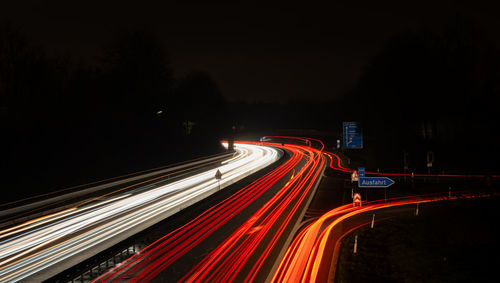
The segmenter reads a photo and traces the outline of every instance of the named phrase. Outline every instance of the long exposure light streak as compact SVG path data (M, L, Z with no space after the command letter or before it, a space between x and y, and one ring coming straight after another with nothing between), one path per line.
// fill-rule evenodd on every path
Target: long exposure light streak
M393 207L409 205L419 203L433 202L461 198L488 197L492 194L462 193L450 197L441 193L435 194L418 196L394 198L387 202L381 201L365 202L362 207L354 207L350 204L344 205L336 208L326 213L299 232L285 254L277 270L273 276L272 282L316 282L329 279L327 274L332 274L331 268L336 268L331 263L332 259L325 256L328 250L330 256L336 252L327 249L327 245L332 239L332 233L333 229L346 220L360 214ZM359 227L370 222L366 222L355 227ZM352 231L354 229L348 229L344 234ZM339 245L333 245L338 249Z
M284 187L269 201L236 231L197 265L180 281L199 282L233 282L246 263L251 265L250 271L245 274L245 281L252 281L285 229L303 202L321 171L317 169L322 167L324 159L318 151L306 149L305 154L309 157L306 164L297 175L294 180ZM249 261L250 257L259 249L259 256L256 261ZM270 235L271 239L266 241L263 246L263 238ZM253 227L259 227L258 231L250 233ZM278 222L279 216L285 216L284 221ZM273 226L278 229L272 231Z
M319 140L308 138L280 136L268 136L268 138L293 139L303 142L309 146L275 143L257 143L260 144L281 147L293 152L293 156L282 168L299 156L307 161L278 192L222 242L191 269L180 281L193 282L228 282L239 281L250 282L255 281L256 277L288 226L316 180L326 156L330 159L330 168L345 173L352 173L353 169L343 167L339 155L324 151L324 144ZM174 262L210 236L214 231L229 221L231 217L241 211L257 197L249 199L246 195L253 190L260 189L260 194L281 178L289 175L294 165L285 169L279 168L243 189L240 194L231 197L208 210L191 222L166 235L95 281L129 280L133 282L146 282L153 279ZM285 255L285 259L297 253L302 255L291 258L293 268L287 269L290 271L275 281L283 282L306 281L312 282L318 279L319 265L310 259L313 254L315 259L323 258L326 241L333 226L344 219L366 211L399 205L438 200L443 199L435 196L430 200L425 198L410 201L405 198L395 198L381 204L369 203L361 209L346 205L332 211L321 224L314 222L310 230L298 234L297 239L303 240L300 245L291 246ZM444 177L477 177L483 175L438 175ZM314 234L316 239L323 239L318 246L314 241L305 241ZM311 140L319 143L321 147L319 150L312 147ZM311 270L308 274L296 267L302 265L302 269ZM263 185L269 178L273 178L274 182ZM323 226L333 221L333 223L324 231ZM417 174L417 176L428 176L428 174ZM388 175L402 175L394 172ZM283 268L283 264L279 264L279 270ZM336 216L340 220L333 220ZM374 175L378 173L367 172Z
M488 175L480 174L428 174L414 173L413 177L438 177L461 178L484 178ZM325 152L331 159L330 167L335 170L352 173L354 169L343 167L340 160L339 156L331 152ZM294 140L298 140L307 144L311 145L310 142L312 140L319 143L321 147L320 151L323 151L325 147L324 143L318 139L307 137L281 136L266 136L267 138L290 139ZM378 172L366 171L365 174L368 175L391 176L403 176L412 177L411 173L400 173ZM337 161L336 167L333 163L333 155ZM499 178L500 175L491 175L490 178Z
M207 239L216 231L252 205L256 205L259 198L272 189L273 193L237 226L231 228L226 238L220 240L215 247L183 276L180 280L192 282L221 281L226 282L263 280L262 269L267 272L279 255L275 252L285 248L285 239L291 235L291 231L320 177L328 156L330 168L342 173L353 173L353 169L344 167L338 154L325 151L323 142L313 138L278 136L268 136L272 138L297 140L300 144L287 144L267 142L235 142L235 148L238 154L222 163L220 167L190 176L164 185L152 183L90 199L84 204L22 223L0 231L0 281L11 282L22 280L43 280L156 223L217 191L220 185L214 177L217 168L222 172L221 188L227 186L263 168L278 159L280 151L275 148L284 148L290 156L283 164L202 213L191 221L167 234L105 274L95 281L129 280L133 282L150 281L180 258ZM344 220L368 211L416 203L443 200L441 196L425 195L390 199L386 202L364 202L362 208L354 207L350 204L332 210L300 231L286 251L272 282L311 282L325 279L326 259L332 252L326 252L332 229ZM418 177L484 178L486 175L430 174L413 174ZM410 174L365 172L369 175L410 176Z
M125 193L109 199L100 200L21 224L5 230L0 231L0 281L7 282L23 280L42 271L46 272L46 276L55 275L67 260L86 252L88 256L97 253L96 246L109 247L126 236L138 232L136 230L144 229L218 190L219 184L214 177L216 169L212 169L177 181L145 190L138 190ZM231 161L224 164L218 168L223 175L220 185L224 187L274 162L279 156L278 150L272 148L249 144L240 144L235 147L238 153ZM45 270L52 267L52 272Z
M151 280L179 258L208 237L215 231L250 204L285 177L286 182L259 210L252 215L247 216L248 220L241 225L192 269L180 281L234 281L236 276L240 275L248 281L252 281L287 228L306 198L318 178L325 161L323 155L317 150L304 146L288 145L283 147L293 154L286 162L277 168L203 213L195 219L158 240L112 270L95 280L95 282L121 280L126 278L132 282L142 282ZM257 143L277 147L281 144ZM245 265L247 272L241 273Z

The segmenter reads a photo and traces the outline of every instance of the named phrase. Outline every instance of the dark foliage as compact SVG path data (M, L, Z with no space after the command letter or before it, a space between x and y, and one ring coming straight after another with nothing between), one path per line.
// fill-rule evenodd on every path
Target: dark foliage
M110 45L104 48L100 62L95 68L74 64L69 57L48 58L42 49L35 46L11 25L3 23L0 27L0 65L1 129L4 144L2 148L2 165L5 169L8 190L3 202L78 184L163 165L222 151L218 141L224 132L223 116L225 101L211 77L204 73L194 73L179 82L173 80L171 67L162 42L146 32L129 32L117 37ZM189 134L182 124L187 120L196 121ZM188 113L181 109L192 109Z
M379 166L390 166L387 161L392 158L401 161L404 150L409 153L414 169L421 170L425 167L425 151L433 151L437 154L435 167L445 170L467 170L480 171L491 168L495 165L488 156L496 152L498 126L495 121L496 105L498 105L500 84L498 80L500 72L498 51L493 48L469 22L460 19L442 33L426 31L410 31L393 38L372 62L361 79L355 93L351 98L352 103L358 102L359 108L355 109L357 119L363 123L368 143L377 153L377 160L387 163ZM389 154L389 158L384 158L384 154Z
M498 133L497 108L500 101L500 52L470 21L459 18L442 31L418 30L406 31L390 39L365 69L355 88L339 100L322 102L292 101L282 104L248 103L234 103L236 124L246 125L247 129L311 129L333 131L340 139L342 135L341 125L343 121L358 121L362 124L364 139L364 149L350 151L348 155L357 159L371 170L403 171L403 155L407 153L410 171L427 172L426 155L428 151L434 152L435 160L431 169L432 173L445 172L470 172L495 173L500 172L498 164L500 152L495 148L500 141ZM331 147L335 141L328 141Z

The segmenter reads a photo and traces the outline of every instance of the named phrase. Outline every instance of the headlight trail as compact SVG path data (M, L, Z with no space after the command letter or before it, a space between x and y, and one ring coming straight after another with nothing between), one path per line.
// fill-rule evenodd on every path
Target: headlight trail
M36 280L42 280L58 273L66 261L77 258L88 257L107 247L114 245L122 238L127 237L160 221L182 209L218 190L219 184L214 177L216 169L212 169L165 185L159 185L153 188L128 191L110 198L96 201L49 215L0 231L0 282L11 282L26 279L33 279L36 274ZM263 168L278 159L279 153L276 149L250 144L239 144L234 147L238 153L232 160L223 164L218 168L223 174L219 186L224 187L254 172ZM97 251L97 245L102 249Z
M277 247L279 241L284 239L286 229L291 227L299 209L304 206L304 201L311 191L324 167L325 159L318 150L303 146L287 145L283 147L292 153L291 158L277 168L203 213L195 219L158 240L101 277L94 282L121 280L129 280L133 282L145 282L150 281L174 262L203 241L224 224L240 212L273 186L277 186L278 181L286 180L286 184L281 185L277 193L252 215L245 216L247 220L239 227L235 227L233 232L186 274L180 281L199 282L207 282L220 281L229 282L241 277L246 281L252 281L267 262L269 267L275 258L270 256L271 251ZM281 144L262 143L280 148Z

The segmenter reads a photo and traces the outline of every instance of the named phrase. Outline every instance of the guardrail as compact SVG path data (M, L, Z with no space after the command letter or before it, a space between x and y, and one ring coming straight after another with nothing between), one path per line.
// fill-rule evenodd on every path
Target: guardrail
M93 193L113 187L158 175L179 170L198 165L211 162L221 161L230 157L233 156L234 152L219 154L207 158L184 162L162 167L163 169L156 170L157 168L129 174L122 176L87 184L90 185L110 180L117 180L92 187L85 187L85 185L77 186L78 190L72 192L57 196L37 201L20 206L5 209L0 211L0 219L4 219L10 216L17 216L20 214L53 204L81 197L85 195ZM48 214L55 213L76 205L80 202L75 202L38 212L22 217L15 217L0 223L0 228L11 225L23 222L37 217L41 217ZM123 177L134 175L131 177L125 178ZM125 179L119 179L120 177Z

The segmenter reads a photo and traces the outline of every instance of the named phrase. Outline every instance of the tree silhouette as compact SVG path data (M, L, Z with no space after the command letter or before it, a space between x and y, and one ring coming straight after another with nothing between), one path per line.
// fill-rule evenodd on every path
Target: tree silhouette
M102 66L104 74L108 77L109 86L108 90L113 94L106 97L110 100L105 102L110 105L120 105L126 108L127 110L134 109L134 111L148 111L150 113L162 107L168 100L169 91L172 81L172 74L169 61L165 52L165 48L161 41L151 34L143 31L135 31L123 34L108 47L102 59Z
M380 53L374 58L361 79L354 95L351 99L352 103L360 106L355 110L357 119L363 122L368 134L374 138L379 152L395 152L394 156L399 156L402 151L410 149L419 160L418 164L424 165L424 152L428 150L438 151L439 161L444 157L450 159L458 149L468 143L469 149L480 147L472 136L472 132L480 132L488 144L496 138L487 130L499 127L490 121L494 114L490 105L498 100L499 83L493 79L499 75L498 53L481 35L480 31L471 23L466 20L459 18L442 33L432 32L427 30L407 31L391 39ZM456 165L446 164L445 168L451 168Z
M70 57L47 57L43 50L31 44L18 30L7 24L0 24L0 100L1 128L4 144L1 154L2 172L9 176L6 186L10 188L3 201L8 201L61 188L155 167L222 151L219 141L222 125L218 123L223 115L224 100L215 83L207 73L196 73L181 80L178 99L173 98L174 83L168 58L163 43L152 35L142 31L124 33L111 42L104 50L98 65L94 67L73 63ZM192 135L187 137L181 133L183 114L182 109L190 113L187 117L197 122Z
M28 43L18 30L7 23L2 23L0 26L0 97L2 116L7 120L6 125L18 127L25 127L46 116L46 108L51 106L55 95L51 88L51 77L52 73L42 50Z
M200 71L193 71L183 78L179 83L175 93L174 109L176 117L181 117L182 123L194 122L193 128L195 132L201 132L205 134L220 135L224 129L229 129L229 118L227 114L226 103L216 83L208 73Z

